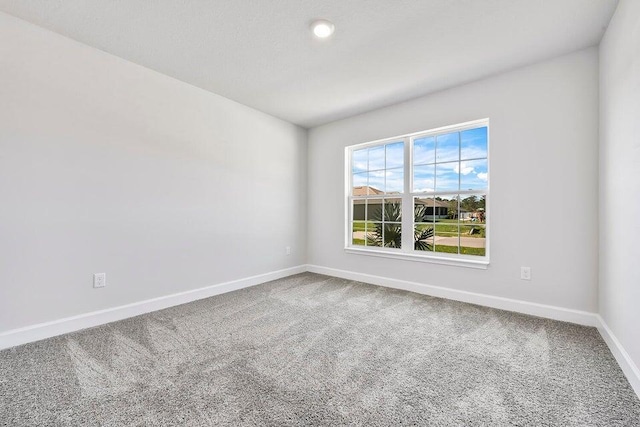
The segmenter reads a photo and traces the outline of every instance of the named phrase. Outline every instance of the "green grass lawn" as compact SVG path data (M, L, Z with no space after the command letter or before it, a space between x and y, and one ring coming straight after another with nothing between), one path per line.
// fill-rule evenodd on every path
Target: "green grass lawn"
M483 256L485 255L485 248L460 247L460 254L470 255ZM454 246L450 246L436 245L435 252L452 253L456 254L458 248Z
M354 221L353 224L353 231L365 231L365 226L366 222L364 221ZM368 226L371 230L374 226L374 223L372 222L368 222Z
M460 252L462 254L468 255L485 256L485 248L460 247ZM435 252L447 253L451 253L458 254L457 247L453 246L440 245L436 245ZM365 239L356 239L352 239L352 245L365 246Z
M460 253L463 254L468 255L485 256L486 252L485 248L480 248L464 247L460 247Z
M436 235L445 236L457 236L458 232L458 226L457 222L442 222L445 221L454 221L452 220L442 220L439 222L435 223L435 231ZM481 224L460 224L460 234L466 237L480 238L484 238L486 233L485 232L484 224L480 225ZM432 227L432 224L417 224L416 227L421 230ZM472 228L474 231L472 235L471 232Z

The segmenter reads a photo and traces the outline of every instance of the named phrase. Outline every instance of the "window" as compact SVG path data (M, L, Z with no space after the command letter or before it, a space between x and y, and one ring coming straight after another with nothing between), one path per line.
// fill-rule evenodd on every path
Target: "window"
M347 250L386 256L430 260L470 262L485 266L488 262L488 200L489 192L488 119L347 147L349 193L347 199Z

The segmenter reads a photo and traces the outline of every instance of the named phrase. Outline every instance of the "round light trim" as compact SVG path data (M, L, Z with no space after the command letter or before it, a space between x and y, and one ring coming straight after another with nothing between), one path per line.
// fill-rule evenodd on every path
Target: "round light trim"
M326 38L332 35L335 29L334 24L329 21L320 19L315 21L311 24L311 28L314 35L319 38Z

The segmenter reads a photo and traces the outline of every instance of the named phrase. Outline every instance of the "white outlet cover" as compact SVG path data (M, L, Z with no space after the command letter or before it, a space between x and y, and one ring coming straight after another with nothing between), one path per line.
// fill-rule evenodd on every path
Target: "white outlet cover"
M531 268L529 267L521 267L521 280L531 280Z
M93 287L96 288L101 288L106 286L106 273L96 273L95 275L94 273Z

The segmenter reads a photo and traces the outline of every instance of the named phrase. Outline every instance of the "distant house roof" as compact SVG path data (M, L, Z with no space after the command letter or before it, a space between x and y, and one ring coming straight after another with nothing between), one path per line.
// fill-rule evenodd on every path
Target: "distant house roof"
M426 205L430 207L444 207L448 208L449 206L450 201L446 200L440 200L429 198L425 198L421 199L416 199L416 203L418 204L422 204Z
M355 186L357 187L353 187L353 191L352 192L353 196L378 195L382 195L385 193L384 192L376 188L369 186Z
M353 196L380 195L386 195L383 191L371 186L355 186L352 191ZM415 199L417 204L427 205L429 207L442 207L449 208L451 200L440 200L433 198L426 197L424 198L419 198ZM382 204L382 199L369 199L369 204ZM400 196L400 194L396 192L386 194L391 198L396 198ZM354 200L354 204L365 204L365 199ZM459 212L469 212L461 207Z

